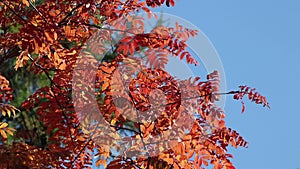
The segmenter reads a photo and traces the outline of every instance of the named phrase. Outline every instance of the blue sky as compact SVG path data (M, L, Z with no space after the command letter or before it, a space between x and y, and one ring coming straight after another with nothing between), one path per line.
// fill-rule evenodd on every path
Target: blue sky
M245 84L254 87L264 95L266 95L271 105L271 109L269 110L260 106L247 102L245 114L241 114L241 105L236 101L232 100L230 95L227 98L225 108L227 115L227 122L228 126L237 130L250 142L249 148L245 149L232 149L231 152L235 157L233 161L238 169L295 169L300 168L300 112L298 106L300 93L298 88L300 84L300 1L298 0L256 0L246 1L230 0L224 1L218 0L191 0L187 1L179 0L174 8L163 8L164 12L176 15L190 21L204 32L214 45L222 61L226 76L227 86L228 91L235 89L240 85Z

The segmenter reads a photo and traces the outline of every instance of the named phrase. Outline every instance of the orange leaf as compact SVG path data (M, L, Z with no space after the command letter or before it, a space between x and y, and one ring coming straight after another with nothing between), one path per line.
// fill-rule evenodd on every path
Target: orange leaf
M49 14L50 16L55 17L56 15L56 13L52 11L50 11Z
M0 130L0 133L4 139L7 139L7 135L4 130Z
M39 52L39 46L36 40L35 39L33 40L34 44L34 53L38 54Z
M8 134L12 136L14 135L12 131L10 130L6 130L7 134Z
M106 160L102 159L101 159L97 161L96 164L97 167L101 165L102 163L106 169Z
M113 73L112 72L112 69L105 66L102 66L101 69L105 72L109 74Z
M108 80L107 82L106 80L102 86L102 91L106 90L110 84L109 84Z
M29 4L28 0L22 0L22 3L26 5L28 8L30 4Z
M242 113L244 113L245 109L245 105L243 101L242 103Z
M46 37L47 40L51 43L55 42L54 41L54 40L50 35L49 33L45 31L44 33Z
M66 36L70 36L71 31L71 27L69 26L65 26L65 32Z

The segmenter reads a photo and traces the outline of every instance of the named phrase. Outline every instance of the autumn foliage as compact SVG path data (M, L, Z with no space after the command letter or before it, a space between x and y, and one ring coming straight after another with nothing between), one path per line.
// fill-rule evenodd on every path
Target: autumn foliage
M175 5L174 0L60 0L0 0L0 64L2 68L0 74L0 168L90 168L94 166L103 166L109 169L134 169L205 168L210 164L216 169L233 169L234 167L230 160L233 156L227 152L228 146L239 147L247 147L248 143L238 132L226 126L225 119L225 112L216 104L222 95L233 95L234 99L242 101L242 113L245 109L243 98L247 97L250 101L269 107L266 98L248 86L240 86L238 90L229 92L219 91L220 76L217 71L212 72L204 79L197 77L179 81L165 70L169 56L175 56L187 63L198 65L197 61L187 49L186 40L197 35L197 31L185 28L178 23L173 27L158 25L148 32L144 31L144 19L135 14L143 11L150 17L156 17L150 9L164 5L169 7ZM17 85L24 86L27 79L32 92L19 103L15 100L23 97ZM12 79L20 73L27 74L16 81ZM43 83L33 85L38 78L42 79Z

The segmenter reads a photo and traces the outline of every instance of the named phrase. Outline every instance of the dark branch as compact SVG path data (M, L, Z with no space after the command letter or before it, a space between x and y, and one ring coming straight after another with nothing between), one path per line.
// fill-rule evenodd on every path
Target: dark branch
M32 6L37 13L42 17L45 22L46 24L47 22L47 21L45 17L43 15L36 7L31 1L32 0L28 0L28 1L30 5L31 6Z
M68 18L72 16L74 12L82 6L85 5L83 3L81 4L79 4L68 13L58 24L59 27L66 23Z
M0 1L1 2L11 11L12 11L12 13L18 17L20 19L25 22L27 22L27 20L18 14L15 12L17 11L15 11L5 2L1 0Z

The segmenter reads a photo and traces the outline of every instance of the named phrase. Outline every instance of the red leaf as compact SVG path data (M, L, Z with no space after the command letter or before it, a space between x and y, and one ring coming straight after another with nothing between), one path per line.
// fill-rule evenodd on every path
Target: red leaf
M242 104L242 113L244 113L245 109L245 105L243 101L241 102Z

